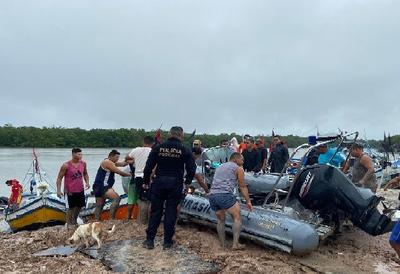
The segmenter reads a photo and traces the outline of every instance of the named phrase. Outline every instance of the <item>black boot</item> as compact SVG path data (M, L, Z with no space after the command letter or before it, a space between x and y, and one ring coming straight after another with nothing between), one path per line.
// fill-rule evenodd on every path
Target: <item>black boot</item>
M148 249L151 250L149 249L154 249L154 241L149 240L145 240L142 244L144 248Z
M170 241L172 242L164 242L163 246L163 250L167 250L173 248L174 244L174 241Z

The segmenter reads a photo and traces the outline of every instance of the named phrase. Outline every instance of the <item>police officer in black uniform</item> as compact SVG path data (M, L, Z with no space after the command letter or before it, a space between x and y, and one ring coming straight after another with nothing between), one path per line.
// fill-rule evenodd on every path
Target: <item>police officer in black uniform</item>
M151 210L149 222L147 230L147 237L143 244L145 248L154 249L154 241L162 216L165 203L164 228L164 249L172 248L173 244L172 240L175 230L175 225L177 217L177 207L180 201L183 189L183 184L190 185L195 174L196 167L193 155L190 150L182 144L183 134L183 128L175 126L171 128L169 135L169 139L165 142L155 147L151 152L148 158L144 172L144 184L147 185L150 183L150 177L155 166L156 167L155 176L151 185ZM186 176L184 179L184 171L186 168Z

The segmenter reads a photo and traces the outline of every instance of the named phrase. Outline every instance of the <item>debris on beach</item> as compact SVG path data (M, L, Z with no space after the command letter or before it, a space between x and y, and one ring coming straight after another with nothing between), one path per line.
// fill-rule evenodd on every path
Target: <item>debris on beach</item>
M163 251L159 243L154 250L147 250L141 247L141 243L145 238L145 227L133 221L107 221L106 226L117 225L114 233L104 240L103 249L97 250L93 246L91 254L76 252L71 255L54 254L49 257L38 257L33 254L54 247L64 246L66 241L73 233L74 229L67 229L63 226L48 227L35 231L24 231L12 234L0 233L0 272L27 273L114 273L118 271L129 272L128 268L136 269L136 272L146 271L143 261L151 260L152 268L147 268L147 272L168 272L167 269L175 268L178 272L194 273L211 272L206 270L215 269L220 273L324 273L328 272L351 273L374 273L377 269L377 265L385 265L388 271L400 273L400 266L396 255L389 245L388 240L390 234L373 237L352 226L348 227L344 233L335 239L329 239L314 252L307 256L299 257L256 245L250 242L243 242L247 245L245 250L233 251L229 249L222 249L219 244L217 235L214 230L196 225L188 225L178 226L175 239L178 247L170 251ZM158 234L157 240L162 239L162 228ZM96 258L98 252L103 252L103 258ZM140 263L134 266L130 265L130 260ZM188 261L182 260L179 256L184 257Z

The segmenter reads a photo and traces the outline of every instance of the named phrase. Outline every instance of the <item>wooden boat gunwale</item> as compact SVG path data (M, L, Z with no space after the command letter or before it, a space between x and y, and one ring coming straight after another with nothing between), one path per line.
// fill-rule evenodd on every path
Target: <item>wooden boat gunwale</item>
M65 223L65 204L57 198L45 195L29 200L27 204L13 212L6 215L5 219L9 224L11 228L14 232L16 231L34 229L39 228L44 226L48 226L57 224L61 225ZM29 216L33 214L44 214L41 218L37 219L37 222L29 220ZM23 223L26 218L26 224L20 225L21 221ZM60 213L64 215L64 216L57 215ZM29 199L29 195L24 197Z

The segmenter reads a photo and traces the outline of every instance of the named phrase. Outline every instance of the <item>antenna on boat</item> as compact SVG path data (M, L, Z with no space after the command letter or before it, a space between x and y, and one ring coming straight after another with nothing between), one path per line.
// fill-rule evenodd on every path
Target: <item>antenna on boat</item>
M54 185L52 184L50 179L47 175L46 171L40 166L36 152L34 148L32 150L32 155L33 159L28 170L25 175L24 179L23 180L23 189L30 189L31 193L33 192L33 186L40 182L45 181L48 183L49 187L51 187L53 191L57 191ZM29 175L29 179L27 181L27 179ZM38 179L39 181L36 180Z
M38 159L34 148L32 149L33 157L33 161L34 169L35 173L39 175L40 182L41 181L43 180L42 177L40 170Z
M26 180L28 176L28 174L32 175L33 173L33 171L30 171L33 169L33 165L34 164L30 165L26 173L25 172L25 176L23 180L22 179L23 185L24 188L26 184Z

